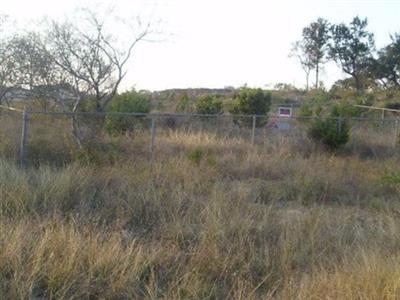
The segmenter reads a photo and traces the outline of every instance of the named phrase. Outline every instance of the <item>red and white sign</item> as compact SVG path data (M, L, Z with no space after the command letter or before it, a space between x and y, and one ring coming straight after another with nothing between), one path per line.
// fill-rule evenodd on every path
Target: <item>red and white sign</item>
M292 115L292 108L288 107L279 107L278 114L279 117L291 117Z

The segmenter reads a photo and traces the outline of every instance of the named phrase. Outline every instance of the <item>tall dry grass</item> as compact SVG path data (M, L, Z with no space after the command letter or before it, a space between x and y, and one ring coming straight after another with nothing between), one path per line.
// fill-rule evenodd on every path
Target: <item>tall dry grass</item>
M235 137L200 131L159 129L152 163L148 154L148 134L144 132L129 136L100 136L98 141L82 152L68 147L69 139L64 135L47 133L60 128L56 123L51 129L48 125L31 129L31 164L27 170L19 169L4 150L0 168L0 299L395 299L399 298L399 254L400 248L399 163L400 157L390 144L385 146L382 138L375 144L351 144L336 156L317 148L305 135L276 136L260 141L253 147L243 135ZM384 146L385 155L378 151Z

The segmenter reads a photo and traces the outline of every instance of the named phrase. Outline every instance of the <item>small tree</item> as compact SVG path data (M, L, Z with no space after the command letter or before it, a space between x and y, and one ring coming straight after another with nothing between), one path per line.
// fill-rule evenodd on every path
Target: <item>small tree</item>
M302 34L303 38L302 43L304 55L304 61L311 65L312 68L315 69L316 80L315 83L315 88L318 89L319 87L319 75L321 66L325 61L325 59L329 37L329 23L326 19L319 18L314 22L313 22L308 26L304 28Z
M311 138L315 141L324 145L329 151L333 152L337 150L348 142L350 133L350 126L348 122L345 118L350 117L353 113L348 105L335 105L332 110L329 118L322 119L320 118L316 119L312 124L309 130L309 134Z
M339 148L347 143L349 138L349 127L347 122L343 121L340 126L338 120L334 119L316 119L312 125L309 132L312 139L319 143L321 143L331 152L335 151Z
M107 111L113 113L149 113L151 108L151 104L148 95L134 91L130 91L117 95L112 99L107 108ZM142 117L138 116L110 115L106 117L106 130L110 133L119 133L128 131L132 131L140 122L136 122Z
M231 113L236 114L249 115L266 116L263 118L257 118L256 125L257 127L261 126L265 124L267 120L267 113L269 112L271 104L271 93L263 90L259 88L255 89L245 87L240 89L234 96L232 105L230 111ZM239 117L234 119L235 123L248 126L252 124L252 120L249 118L243 118Z
M200 114L210 114L214 115L215 114L219 114L223 113L223 105L222 101L219 97L211 95L205 95L199 97L196 102L196 112Z
M331 116L339 118L351 118L360 117L362 113L362 109L357 107L356 107L346 99L342 99L342 100L333 106L331 112Z
M305 42L302 40L294 43L292 47L290 54L289 52L289 57L296 57L300 63L301 66L306 75L306 91L310 90L309 89L309 77L311 72L314 68L314 65L311 58L308 54L306 48Z

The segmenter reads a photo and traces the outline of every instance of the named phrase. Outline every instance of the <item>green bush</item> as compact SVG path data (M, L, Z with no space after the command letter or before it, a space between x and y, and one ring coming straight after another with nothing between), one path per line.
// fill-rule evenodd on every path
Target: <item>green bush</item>
M362 114L362 110L363 109L356 107L347 101L346 100L342 100L334 105L331 112L332 117L340 117L349 118L360 117Z
M308 104L302 104L299 109L298 114L299 117L311 117L313 115L313 111L312 107Z
M192 108L192 104L189 96L185 91L183 94L179 95L178 100L177 98L176 112L183 113L187 113L191 112Z
M196 102L196 112L200 114L219 114L223 113L223 105L222 101L219 97L211 95L205 95L199 97Z
M135 91L130 91L115 96L112 100L107 108L107 112L135 113L150 113L151 105L148 94L139 93ZM119 133L127 131L131 131L137 126L141 123L141 117L137 116L111 115L106 117L106 130L110 133Z
M83 112L95 112L96 110L96 101L94 97L93 96L89 96L81 101L78 106L78 111ZM72 110L72 107L71 108Z
M391 109L400 110L400 102L388 102L390 103L385 103L385 108Z
M316 91L315 89L310 91L309 90L308 96L311 101L318 104L323 104L327 103L330 99L330 94L325 91L321 89L317 89Z
M350 127L348 123L345 119L338 119L331 118L327 119L316 119L312 124L309 130L309 134L313 140L324 145L330 151L334 151L347 143L349 139L349 135Z
M264 91L261 89L241 88L234 96L232 105L229 111L234 114L253 115L265 115L265 118L257 118L256 126L258 127L264 125L267 120L267 116L266 116L270 109L271 103L271 93ZM252 118L236 118L234 122L244 125L252 125Z
M396 186L396 187L400 186L400 172L396 171L398 172L387 173L382 176L381 180L383 185L388 186Z

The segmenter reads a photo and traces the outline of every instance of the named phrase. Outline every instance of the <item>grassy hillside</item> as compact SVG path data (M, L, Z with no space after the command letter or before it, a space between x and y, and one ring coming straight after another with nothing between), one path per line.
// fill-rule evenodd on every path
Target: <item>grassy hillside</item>
M353 132L352 141L336 155L328 153L309 140L306 134L278 135L259 140L253 147L245 137L221 137L213 132L159 129L154 156L151 163L148 153L149 132L138 132L133 135L96 135L96 143L80 151L71 146L61 128L67 128L67 123L37 118L31 120L29 147L30 163L28 170L20 169L13 161L13 139L4 139L19 123L3 125L0 170L0 299L395 299L399 298L400 236L399 202L400 180L400 155L389 141L393 137L372 129Z

